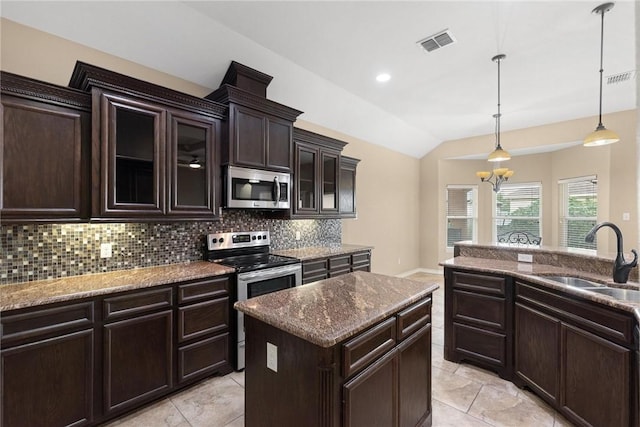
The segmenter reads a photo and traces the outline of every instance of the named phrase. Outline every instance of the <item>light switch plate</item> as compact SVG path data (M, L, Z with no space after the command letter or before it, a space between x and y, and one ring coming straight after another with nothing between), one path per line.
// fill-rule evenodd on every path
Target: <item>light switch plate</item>
M102 243L100 246L100 257L103 258L111 258L112 256L112 243Z
M277 366L277 346L274 345L268 342L267 343L267 353L266 358L267 356L266 364L267 362L267 368L273 370L271 371L277 372L278 367Z
M531 254L518 254L518 262L523 262L532 263L533 261L533 255Z

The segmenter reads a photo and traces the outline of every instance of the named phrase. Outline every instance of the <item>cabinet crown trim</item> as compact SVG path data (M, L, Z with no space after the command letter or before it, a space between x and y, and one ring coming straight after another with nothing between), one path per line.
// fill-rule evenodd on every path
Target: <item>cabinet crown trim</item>
M207 114L220 119L224 118L227 111L227 107L214 101L193 96L151 83L79 61L77 61L69 83L70 87L88 92L94 87L114 90L131 94L181 108L190 108L200 113Z
M295 142L302 142L319 146L339 151L339 152L348 144L345 142L319 134L309 131L293 127L293 138Z
M0 74L0 89L3 94L12 95L40 101L45 100L53 104L68 106L87 111L91 111L91 98L90 94L77 90L55 85L34 79L3 71Z
M302 111L292 108L238 88L228 84L223 84L222 86L205 97L206 99L228 105L231 103L247 107L293 122L295 121L297 117L303 113Z

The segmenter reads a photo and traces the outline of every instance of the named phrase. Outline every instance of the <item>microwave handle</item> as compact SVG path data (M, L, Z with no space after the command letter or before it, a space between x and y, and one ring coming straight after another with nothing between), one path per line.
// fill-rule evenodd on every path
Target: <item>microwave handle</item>
M274 176L274 189L275 201L277 204L280 200L281 192L277 175L275 178Z

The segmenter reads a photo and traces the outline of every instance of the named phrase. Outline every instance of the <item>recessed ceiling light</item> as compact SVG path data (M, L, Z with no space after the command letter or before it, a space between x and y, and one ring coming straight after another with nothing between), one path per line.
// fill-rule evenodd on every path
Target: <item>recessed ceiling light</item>
M386 82L390 80L391 78L392 77L388 74L386 73L382 73L376 76L376 80L379 82Z

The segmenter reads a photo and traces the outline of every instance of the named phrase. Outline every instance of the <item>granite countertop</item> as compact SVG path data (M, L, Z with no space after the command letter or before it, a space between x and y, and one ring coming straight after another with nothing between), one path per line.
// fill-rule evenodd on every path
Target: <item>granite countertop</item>
M573 268L534 263L525 263L508 260L485 258L479 258L459 256L447 260L440 263L441 266L455 268L477 272L508 274L514 277L519 278L586 299L594 302L634 313L640 320L640 302L635 302L620 300L613 297L570 286L544 278L552 275L577 277L595 282L613 288L640 290L640 283L631 281L624 284L614 283L611 277L587 272Z
M93 274L4 285L0 287L0 312L10 310L113 293L162 285L220 275L230 274L234 272L233 268L205 261L198 261L189 263L185 263Z
M343 245L331 246L311 247L307 247L290 249L271 251L272 254L296 258L304 261L331 256L346 254L373 249L373 246L367 246L347 244L341 244Z
M354 335L381 320L430 294L439 287L436 283L431 284L423 282L366 272L355 272L348 274L277 292L264 295L235 303L234 307L238 310L284 331L322 347L330 347Z

